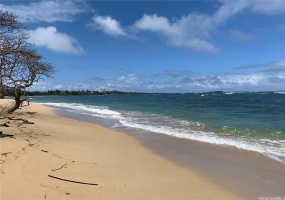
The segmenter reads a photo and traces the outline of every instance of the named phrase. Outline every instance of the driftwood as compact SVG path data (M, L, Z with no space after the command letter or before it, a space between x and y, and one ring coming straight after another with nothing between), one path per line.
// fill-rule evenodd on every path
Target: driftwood
M52 170L50 171L56 171L61 169L67 165L67 163L63 165L60 167L60 168Z
M11 134L3 134L2 130L1 132L0 130L0 138L9 137L11 138L15 136Z
M34 122L31 122L27 120L22 118L18 118L10 115L3 115L5 116L0 116L0 120L7 119L9 120L22 121L22 123L18 123L17 127L19 127L24 124L34 124ZM2 133L4 132L0 131L0 138L9 137L11 138L15 136L14 135L8 134L4 134ZM12 126L7 124L11 122L5 122L1 124L0 123L0 128L1 126L5 127L9 127ZM28 114L34 114L37 112L28 112L30 111L26 112Z
M7 156L7 154L13 153L11 152L7 152L5 153L0 154L6 156Z
M34 124L34 122L25 121L22 123L27 124Z
M25 113L30 114L34 114L38 112L31 112L29 111Z
M8 127L10 126L6 123L2 123L4 124L0 124L0 126Z
M23 121L24 124L34 124L34 122L29 122L28 120L20 118L8 117L4 117L7 118L10 120L16 120Z
M15 136L11 134L0 134L0 138L9 137L11 138Z
M10 116L4 115L5 116L1 116L0 119L3 119L10 118Z
M21 118L8 117L9 120L20 120L26 122L24 121L29 121Z
M51 178L52 178L64 181L75 183L81 184L92 185L99 185L94 183L89 183L76 181L65 179L57 177L51 175L47 175Z

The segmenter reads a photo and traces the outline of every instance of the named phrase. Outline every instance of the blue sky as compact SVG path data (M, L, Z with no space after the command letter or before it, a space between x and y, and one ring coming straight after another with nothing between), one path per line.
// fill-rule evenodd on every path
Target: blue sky
M53 64L57 71L52 79L47 78L43 81L36 83L31 90L40 90L44 91L52 89L71 90L113 90L147 92L197 92L217 90L230 91L240 91L285 90L285 0L258 0L164 1L102 1L80 0L39 0L35 1L25 0L18 1L8 0L0 0L0 9L14 12L26 27L30 36L30 40L44 57Z

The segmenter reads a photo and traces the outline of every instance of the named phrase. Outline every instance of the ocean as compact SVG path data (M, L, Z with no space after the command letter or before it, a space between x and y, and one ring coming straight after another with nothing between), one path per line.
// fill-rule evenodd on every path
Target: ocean
M285 163L285 92L209 92L207 93L186 93L180 94L176 93L160 94L134 94L112 95L46 96L37 96L31 97L31 102L39 103L57 108L63 109L67 112L87 117L97 123L107 121L110 128L118 129L135 134L148 134L149 132L208 143L236 148L243 150L247 150L261 153L280 162Z

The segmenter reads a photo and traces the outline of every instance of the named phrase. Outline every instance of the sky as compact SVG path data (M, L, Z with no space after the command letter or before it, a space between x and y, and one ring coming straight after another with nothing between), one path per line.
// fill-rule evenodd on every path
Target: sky
M16 14L26 28L30 36L29 40L45 58L46 62L52 63L57 71L52 78L46 78L42 81L35 83L31 90L45 91L50 90L118 90L128 92L169 92L174 93L214 91L218 90L227 91L285 91L285 0L210 0L206 1L192 0L177 1L163 0L154 1L86 0L0 0L0 9L7 10Z

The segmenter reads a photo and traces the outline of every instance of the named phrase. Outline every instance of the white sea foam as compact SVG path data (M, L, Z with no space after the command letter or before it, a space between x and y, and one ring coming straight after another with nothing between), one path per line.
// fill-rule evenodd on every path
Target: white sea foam
M284 140L278 141L267 139L259 139L242 136L237 136L233 134L229 134L219 135L213 132L202 131L206 125L198 122L190 122L182 120L175 120L155 114L145 114L137 112L120 112L111 110L107 107L86 105L73 103L45 103L45 105L68 108L68 111L93 116L118 120L123 125L121 126L142 130L148 132L153 132L180 138L188 139L219 145L231 146L240 149L258 152L267 155L271 158L280 162L285 162L280 157L285 158L285 153ZM118 124L114 124L113 128L122 127ZM202 130L194 130L190 127L200 128ZM224 129L230 128L225 126Z
M281 91L279 92L275 92L273 93L281 94L285 94L285 91Z
M121 113L108 109L107 107L91 106L81 104L73 103L45 103L45 105L47 105L59 107L70 108L77 111L82 114L88 114L81 111L86 111L90 112L90 115L93 115L98 114L95 116L104 117L119 118L120 118ZM69 111L71 111L70 109Z
M253 151L268 155L285 156L285 149L279 148L274 147L276 146L269 146L259 143L258 140L249 140L248 138L226 137L221 137L216 134L212 132L196 131L192 131L190 130L186 131L183 129L172 129L168 127L162 127L164 126L159 127L146 125L142 124L133 123L126 120L122 120L121 123L125 126L141 129L149 131L163 134L176 137L178 138L182 138L194 140L202 142L210 143L218 145L223 145L235 147L241 149ZM275 141L267 140L267 145L269 141L270 143L280 144Z

